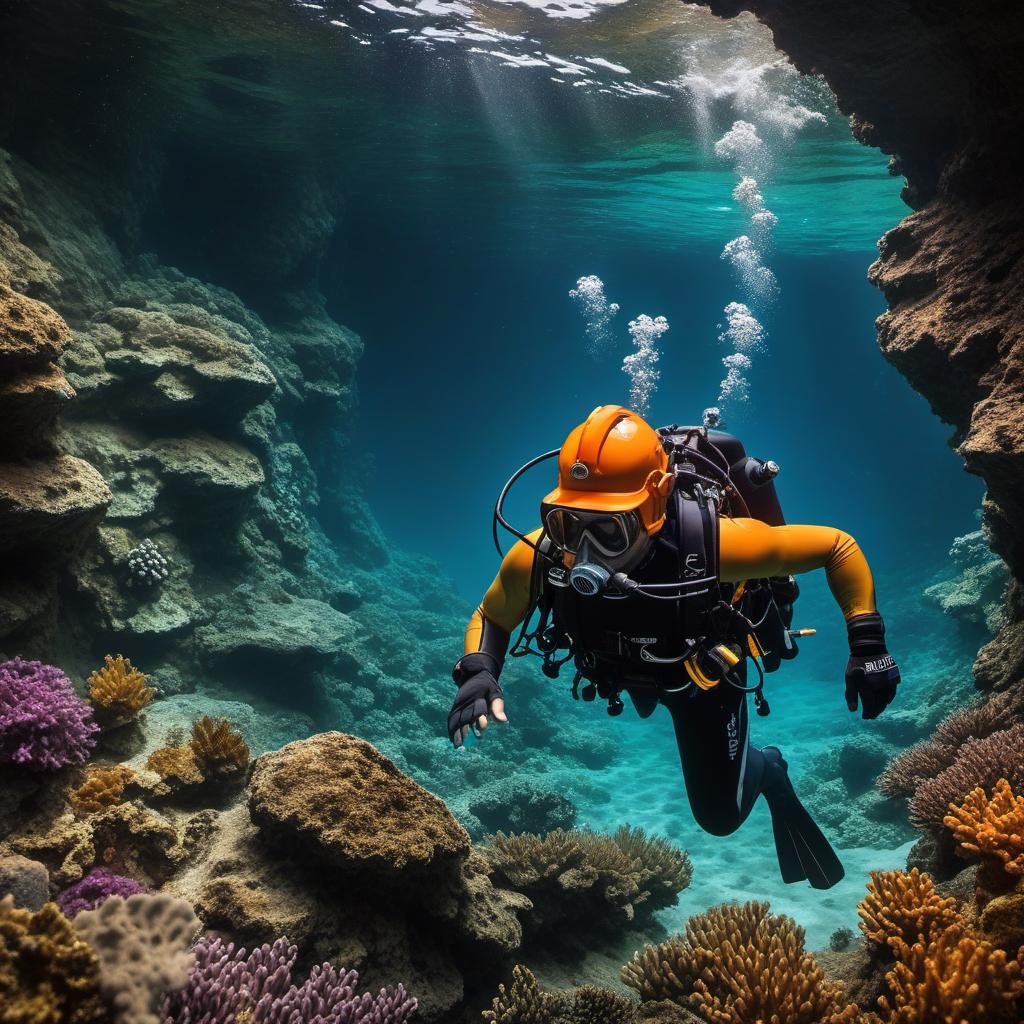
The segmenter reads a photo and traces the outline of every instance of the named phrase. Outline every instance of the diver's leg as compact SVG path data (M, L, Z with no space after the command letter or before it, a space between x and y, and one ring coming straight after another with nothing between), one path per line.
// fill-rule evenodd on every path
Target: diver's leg
M690 807L699 826L713 835L729 835L747 818L758 796L764 794L770 810L781 873L786 883L807 879L813 888L829 888L844 876L843 868L829 843L795 794L781 752L775 747L756 748L749 742L746 694L724 683L709 692L692 687L681 693L662 697L672 716Z
M749 814L761 790L765 764L761 751L749 744L746 694L722 683L711 691L704 691L692 686L682 692L664 696L663 701L672 716L689 802L696 821L708 833L726 836L737 830Z

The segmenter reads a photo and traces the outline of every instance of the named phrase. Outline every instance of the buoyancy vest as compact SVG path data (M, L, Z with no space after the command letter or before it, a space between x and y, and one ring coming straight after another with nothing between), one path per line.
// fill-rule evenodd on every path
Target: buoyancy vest
M765 465L746 456L741 443L730 435L684 427L674 451L678 482L669 500L665 522L644 562L630 573L636 588L593 595L580 594L569 584L567 569L551 559L552 543L543 537L533 568L534 601L541 617L538 629L521 635L513 652L542 654L545 673L554 678L566 661L574 662L574 697L581 679L587 680L601 696L613 700L620 690L666 691L709 682L698 667L709 651L726 655L723 672L737 662L736 678L744 679L744 661L749 655L759 659L758 669L771 671L797 652L788 635L796 589L792 579L749 581L737 586L719 580L718 518L723 501L734 514L753 515L752 504L771 526L785 522L771 480L756 485L750 468ZM716 461L729 471L718 488L708 480L700 461ZM786 586L788 616L780 612L775 591ZM767 708L758 689L755 695L762 714Z

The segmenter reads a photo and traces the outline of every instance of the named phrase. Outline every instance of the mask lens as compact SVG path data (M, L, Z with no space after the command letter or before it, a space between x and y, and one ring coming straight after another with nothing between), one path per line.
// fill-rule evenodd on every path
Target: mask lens
M601 552L610 556L624 553L636 538L639 530L639 521L635 513L578 512L562 508L551 508L544 517L548 533L557 546L570 553L577 553L585 536Z

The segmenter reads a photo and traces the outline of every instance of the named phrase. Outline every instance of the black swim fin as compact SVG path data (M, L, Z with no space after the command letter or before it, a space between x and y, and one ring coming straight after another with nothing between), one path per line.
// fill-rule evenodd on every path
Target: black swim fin
M779 750L773 747L765 747L762 752L767 762L763 791L770 810L778 859L783 880L788 883L806 880L815 889L829 889L845 877L844 869L830 843L797 797L788 776L787 765Z

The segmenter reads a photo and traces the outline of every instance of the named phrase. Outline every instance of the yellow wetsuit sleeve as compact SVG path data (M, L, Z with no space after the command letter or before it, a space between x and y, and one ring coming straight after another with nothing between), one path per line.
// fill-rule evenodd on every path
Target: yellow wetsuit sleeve
M723 581L736 582L741 580L802 573L825 567L829 586L845 617L876 612L874 581L866 559L853 537L836 528L808 525L770 526L753 518L720 519L720 576Z
M518 541L505 555L498 574L486 592L481 603L467 625L464 644L464 654L480 651L485 622L495 626L508 635L523 621L529 606L531 589L531 579L535 554L534 548L522 541ZM526 536L531 541L536 542L542 532L539 528Z

